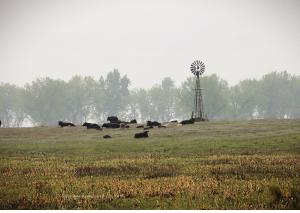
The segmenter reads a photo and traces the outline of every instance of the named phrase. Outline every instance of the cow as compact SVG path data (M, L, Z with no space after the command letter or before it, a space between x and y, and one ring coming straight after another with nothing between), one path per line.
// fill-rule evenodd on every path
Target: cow
M59 121L58 124L60 126L63 128L65 126L75 127L75 125L73 123L69 122L67 122Z
M86 122L81 126L85 126L88 128L86 129L91 129L102 130L102 129L99 125L95 123L90 123Z
M136 119L131 120L129 123L132 124L136 124L137 123Z
M150 121L147 121L147 126L159 126L162 124L158 122L156 121L152 121L154 122Z
M183 125L188 124L194 124L195 120L196 119L192 118L188 120L184 120L179 123Z
M144 128L144 125L139 125L137 126L135 127L137 128Z
M148 132L150 131L143 131L145 132L137 133L133 136L135 137L133 138L143 138L148 137Z
M154 128L153 126L148 126L143 129L146 130Z
M125 123L120 123L120 128L123 128L121 129L126 128L130 128L128 127L130 126Z
M120 123L120 121L117 116L109 116L108 118L107 116L107 121L109 121L111 123Z
M0 121L0 128L1 126L1 119Z
M103 127L108 128L120 128L120 124L118 123L105 123L101 126Z
M166 128L166 126L164 125L159 125L158 128Z
M104 135L103 138L106 139L113 138L109 135Z

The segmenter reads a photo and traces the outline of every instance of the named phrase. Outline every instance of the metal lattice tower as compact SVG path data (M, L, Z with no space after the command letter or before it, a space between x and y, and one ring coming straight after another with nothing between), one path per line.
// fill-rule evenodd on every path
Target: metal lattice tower
M192 118L196 119L194 120L196 121L207 121L207 119L205 116L203 103L203 99L202 92L203 88L200 87L200 75L202 75L203 74L205 70L205 66L204 63L198 60L192 63L190 69L191 67L191 71L196 77L196 83L195 88L194 107L192 115Z

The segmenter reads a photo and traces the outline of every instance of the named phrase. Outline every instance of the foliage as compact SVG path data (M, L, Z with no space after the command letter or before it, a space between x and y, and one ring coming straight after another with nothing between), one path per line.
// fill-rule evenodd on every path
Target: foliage
M25 103L25 97L24 90L21 88L11 84L7 84L2 83L1 85L0 83L0 120L2 121L2 125L5 127L9 127L14 126L18 127L21 126L21 125L24 120L26 116L24 107Z
M80 124L86 121L105 122L107 116L117 115L123 120L137 119L140 123L149 120L168 121L172 119L189 119L193 110L195 80L194 76L185 80L180 86L176 87L173 80L168 76L148 90L142 88L129 90L130 82L126 75L122 76L118 70L114 70L105 77L100 76L97 80L91 77L75 76L68 81L45 78L37 79L29 84L26 84L24 88L2 83L0 87L0 117L5 127L14 126L22 126L24 121L29 120L36 125L56 125L58 120L64 120ZM214 74L207 76L201 77L201 85L203 89L204 111L209 120L242 120L270 118L300 118L300 77L291 75L286 72L273 72L263 76L262 80L247 79L240 82L236 85L230 87L227 82Z

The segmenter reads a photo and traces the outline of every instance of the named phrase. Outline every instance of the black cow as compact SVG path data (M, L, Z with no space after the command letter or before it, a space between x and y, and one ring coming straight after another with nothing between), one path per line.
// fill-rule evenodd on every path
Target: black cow
M159 125L161 126L158 126L158 128L165 128L167 127L163 125Z
M144 128L144 125L139 125L137 126L135 127L137 128Z
M86 122L81 126L86 126L88 130L89 129L93 129L102 130L102 129L99 125L95 123L90 123Z
M118 123L105 123L101 126L103 127L108 128L120 128L120 124Z
M120 123L120 121L117 116L109 116L108 118L107 116L107 121L109 121L111 123Z
M103 138L107 139L112 138L110 135L104 135Z
M58 124L60 126L63 128L65 126L75 127L76 126L72 123L68 122L59 121Z
M146 130L154 128L153 126L147 126L149 127L145 127L144 130Z
M179 123L183 125L188 124L194 124L195 120L196 119L192 118L188 120L184 120Z
M136 133L134 136L134 138L143 138L148 137L148 132L150 131L145 131L141 133Z
M152 121L154 122L150 121L147 121L147 126L159 126L162 124L158 122L156 121Z
M121 129L126 128L130 128L130 126L125 123L120 123L120 128L123 128Z
M0 128L1 126L1 119L0 121Z
M130 121L130 124L136 124L137 123L136 119L134 119Z

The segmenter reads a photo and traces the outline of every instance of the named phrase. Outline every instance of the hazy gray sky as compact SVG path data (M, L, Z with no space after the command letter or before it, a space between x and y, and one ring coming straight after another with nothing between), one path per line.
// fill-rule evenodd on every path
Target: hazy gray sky
M97 0L0 0L0 82L8 82L22 85L39 77L47 76L67 80L77 74L98 77L116 68L132 80L132 87L150 87L168 76L175 80L177 86L190 75L189 66L194 60L199 59L205 63L207 68L204 75L215 73L232 84L246 78L259 78L263 75L272 71L281 71L286 70L290 73L300 75L300 0L184 0L180 1L154 0L145 1L141 0Z

